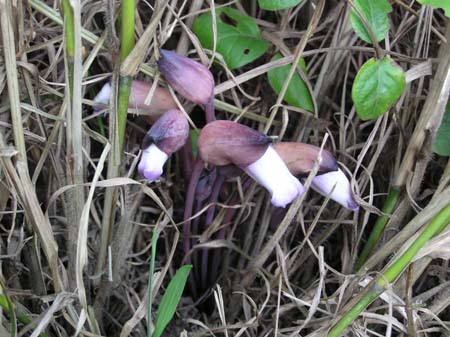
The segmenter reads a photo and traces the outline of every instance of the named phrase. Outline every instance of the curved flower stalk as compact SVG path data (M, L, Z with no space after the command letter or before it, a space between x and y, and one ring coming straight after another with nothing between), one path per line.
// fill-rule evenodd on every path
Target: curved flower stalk
M305 191L303 185L289 171L287 167L272 146L270 138L246 126L234 122L221 120L207 124L201 131L198 141L198 152L203 161L216 166L223 166L232 164L237 166L243 170L250 176L268 190L272 197L271 201L274 206L279 207L284 207Z
M184 115L180 110L172 109L163 114L150 129L144 138L143 143L143 153L138 168L139 173L150 182L157 180L163 174L163 166L169 157L183 146L188 138L189 134L189 125Z
M148 82L133 80L131 86L131 90L128 105L129 108L133 109L137 109L137 112L147 116L147 120L152 124L157 121L162 114L168 110L177 108L177 105L170 93L167 89L157 86L154 91L152 98L149 104L145 104L145 101L152 87L152 82ZM111 91L111 87L110 83L106 83L98 93L94 99L94 102L105 104L109 104ZM99 107L94 107L94 110L99 110Z
M157 63L159 70L173 89L186 99L196 104L202 105L205 109L208 122L215 120L214 113L214 79L209 69L200 63L172 51L161 49L160 52L161 56Z
M340 204L346 208L353 211L357 211L359 208L359 206L354 199L352 194L350 182L342 170L338 169L337 171L325 173L325 174L318 175L314 178L312 182L311 187L322 195L326 196Z

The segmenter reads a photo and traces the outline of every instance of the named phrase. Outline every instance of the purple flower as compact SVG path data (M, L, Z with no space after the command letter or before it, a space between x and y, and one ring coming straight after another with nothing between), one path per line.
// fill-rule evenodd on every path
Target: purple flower
M263 156L248 166L244 168L245 172L268 190L272 197L271 201L274 206L283 208L290 203L298 196L304 193L305 189L298 179L291 174L283 161L270 144Z
M172 154L180 149L185 143L189 135L189 126L187 120L182 112L176 109L172 109L163 114L150 129L144 138L143 143L143 153L138 168L139 173L151 182L156 180L163 174L163 166L167 160Z
M189 101L198 104L206 105L213 100L214 82L213 76L207 67L193 60L172 51L161 49L161 56L158 62L158 68L172 88Z
M353 198L350 183L343 171L339 169L336 171L323 174L317 176L313 179L311 187L318 192L323 195L329 197L333 200L337 202L346 208L353 211L357 211L359 209L359 205L355 201Z
M147 120L152 124L165 112L178 106L167 89L160 87L155 88L153 95L149 104L145 104L145 101L152 87L152 82L146 82L134 80L131 85L131 91L130 93L128 107L132 109L137 109L139 113L147 116ZM110 83L106 83L98 93L94 99L94 102L105 104L109 104L110 98L111 87ZM94 108L96 111L100 110L99 106Z
M283 161L272 147L270 138L246 126L234 122L221 120L209 123L201 131L198 141L198 151L201 158L207 163L218 166L235 165L242 169L250 176L268 190L272 197L271 201L274 206L279 207L284 207L304 192L304 188L298 179L291 174Z
M291 142L280 142L273 145L275 150L283 160L291 173L295 176L303 176L308 174L313 168L315 163L318 159L319 153L321 153L321 159L319 167L319 174L338 170L338 165L336 160L332 154L328 151L319 147L310 144Z

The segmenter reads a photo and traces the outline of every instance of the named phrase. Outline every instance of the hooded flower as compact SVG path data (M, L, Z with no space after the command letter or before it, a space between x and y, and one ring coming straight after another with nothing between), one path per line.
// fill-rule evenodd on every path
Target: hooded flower
M146 82L135 80L132 81L128 107L132 109L137 109L140 114L146 115L150 123L153 123L165 112L178 106L167 89L157 86L154 91L153 95L149 104L145 104L145 101L152 87L152 82ZM104 104L109 104L111 87L110 83L106 83L93 100L96 102ZM94 109L99 110L96 106Z
M139 173L151 182L156 180L163 174L163 166L170 156L184 145L189 135L189 126L187 120L182 112L176 109L172 109L164 113L150 129L144 138L143 145L143 153L138 168Z
M295 176L300 176L307 175L312 169L319 156L321 150L320 147L304 143L288 142L281 142L273 145L274 149L283 160L291 173ZM329 151L322 149L321 155L321 159L319 167L319 174L338 170L338 165L336 160L332 154Z
M321 155L321 160L318 175L313 179L311 187L323 195L328 196L336 183L336 186L330 196L331 199L334 200L350 210L356 211L359 207L354 200L351 192L350 183L345 175L339 168L336 160L332 154L326 150L322 150ZM306 175L310 172L319 156L320 148L309 144L288 142L283 142L272 145L283 160L293 175L298 176Z
M212 103L214 92L214 79L209 69L200 63L172 51L161 49L160 53L161 57L158 61L158 68L172 88L185 98L193 103L205 105Z
M304 192L304 188L300 182L291 174L281 158L272 147L270 138L246 126L234 122L221 120L212 122L206 125L201 132L198 141L198 151L201 158L207 163L218 166L223 166L233 164L244 170L251 177L268 190L272 197L271 201L273 205L280 207L284 207Z
M311 186L313 189L325 196L329 197L333 200L337 202L346 208L356 212L360 208L353 198L350 183L348 179L342 170L338 169L337 171L327 173L316 176L313 180Z

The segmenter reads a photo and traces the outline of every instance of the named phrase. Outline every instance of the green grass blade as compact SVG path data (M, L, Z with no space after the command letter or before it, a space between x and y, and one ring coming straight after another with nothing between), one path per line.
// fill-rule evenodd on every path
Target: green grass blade
M160 337L164 330L175 314L176 308L179 302L181 297L190 272L192 265L186 265L178 269L174 277L170 282L160 304L158 311L155 327L155 331L153 332L152 337Z

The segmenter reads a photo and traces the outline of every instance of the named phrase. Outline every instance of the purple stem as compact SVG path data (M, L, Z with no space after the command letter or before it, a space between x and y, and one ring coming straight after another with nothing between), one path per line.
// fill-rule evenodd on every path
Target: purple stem
M228 227L236 213L240 209L236 208L229 208L226 212L223 221L223 226L219 231L217 239L220 240L224 240L228 229ZM218 276L218 272L221 260L221 249L216 249L213 254L212 263L212 272L210 273L211 279L211 285L217 280ZM253 180L247 177L242 184L242 188L244 192L251 186ZM231 206L237 204L240 200L239 196L235 196L230 203Z
M198 280L200 277L199 265L200 261L199 255L197 250L196 250L192 252L192 258L193 270L194 278ZM191 232L194 236L199 234L199 223L200 217L197 217L192 220L192 228ZM198 213L201 209L203 205L202 201L197 199L195 207L195 213ZM195 246L197 240L195 239L191 239L191 243L192 247Z
M208 123L212 122L216 120L214 106L214 98L213 98L206 104L205 105L205 111L206 123Z
M209 227L212 224L216 207L216 203L218 199L219 194L226 177L218 173L219 175L217 179L214 184L209 201L211 205L207 212L206 219L205 229ZM201 279L201 284L204 290L207 288L208 264L208 249L202 249L202 256Z
M184 263L187 264L191 263L191 256L187 254L189 254L190 250L191 218L193 209L196 189L196 187L203 169L204 163L198 156L194 165L187 191L184 214L183 235L183 248L185 256L184 259ZM196 299L197 296L194 279L190 273L189 280L189 284L193 295Z
M193 160L192 147L191 141L189 138L184 145L180 150L179 154L180 156L181 165L183 169L183 175L186 182L188 182L192 174L192 167L194 159Z

